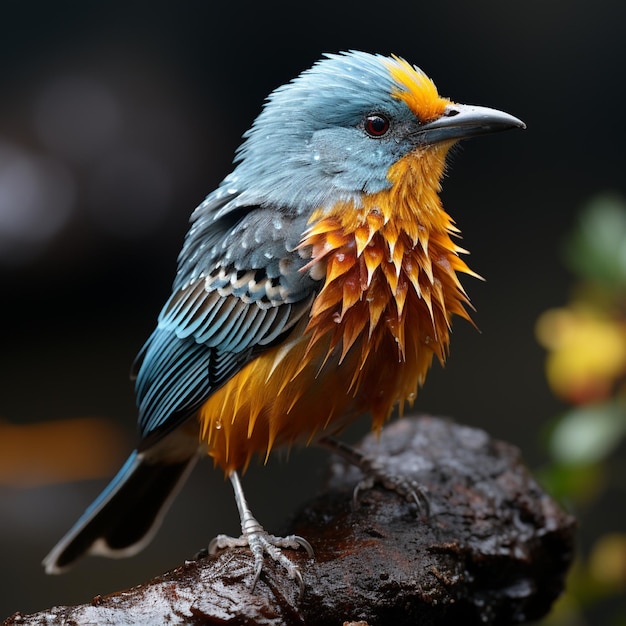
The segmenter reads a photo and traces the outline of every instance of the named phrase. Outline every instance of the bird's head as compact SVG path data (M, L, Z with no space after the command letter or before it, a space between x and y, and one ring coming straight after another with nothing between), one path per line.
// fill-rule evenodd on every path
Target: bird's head
M444 155L455 140L524 125L519 119L497 110L456 104L439 95L434 84L422 71L400 58L357 52L330 54L292 81L272 92L237 153L238 166L224 183L238 190L242 200L301 211L309 211L341 201L351 201L358 205L363 194L372 194L388 188L393 184L389 177L390 168L407 154L419 154L435 148Z

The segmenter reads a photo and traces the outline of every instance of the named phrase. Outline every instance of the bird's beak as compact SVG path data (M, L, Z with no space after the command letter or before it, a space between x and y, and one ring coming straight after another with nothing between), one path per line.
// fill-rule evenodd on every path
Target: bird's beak
M502 111L485 107L456 104L451 104L446 107L442 116L435 120L422 125L417 133L417 137L420 144L434 144L446 141L458 140L480 135L493 133L515 128L526 128L525 124L519 119Z

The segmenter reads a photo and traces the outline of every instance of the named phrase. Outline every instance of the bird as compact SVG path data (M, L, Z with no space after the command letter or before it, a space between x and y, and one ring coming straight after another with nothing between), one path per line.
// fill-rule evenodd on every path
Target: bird
M291 577L303 578L283 551L302 547L312 556L313 550L306 538L271 536L252 515L239 478L254 457L264 460L277 448L318 443L330 448L371 470L377 466L335 438L348 424L369 412L373 430L378 432L394 411L412 405L434 359L443 363L448 355L452 318L470 319L471 303L459 277L476 275L464 261L457 225L442 205L440 191L450 149L461 139L525 126L519 118L492 108L460 104L440 95L432 79L402 57L353 51L326 54L311 67L270 94L236 152L232 170L192 213L171 292L160 313L156 327L133 363L139 434L138 445L116 476L42 562L47 573L63 573L85 554L124 558L136 554L152 540L166 512L199 458L209 456L231 481L243 531L239 539L218 535L209 546L211 552L237 545L248 546L254 555L254 587L267 556L282 563Z

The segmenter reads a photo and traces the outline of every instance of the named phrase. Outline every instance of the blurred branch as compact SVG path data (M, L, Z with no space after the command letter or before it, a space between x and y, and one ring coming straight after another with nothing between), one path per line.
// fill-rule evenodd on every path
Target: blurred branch
M357 620L371 624L499 624L524 622L544 615L563 588L563 581L572 557L574 522L534 481L523 464L518 449L489 437L485 432L436 418L423 417L401 420L385 428L379 440L369 435L362 447L382 460L389 470L418 482L428 496L432 513L425 519L416 514L415 505L401 500L396 494L379 489L363 492L356 510L350 508L352 490L359 477L359 471L338 461L333 464L329 490L301 511L288 530L308 538L317 552L314 561L295 551L288 556L300 565L306 586L304 597L299 600L298 585L269 560L253 595L249 590L253 570L249 550L232 550L191 562L132 589L96 598L89 604L72 607L58 607L33 615L14 614L4 625L27 624L148 623L223 624L227 622L253 624L338 624Z

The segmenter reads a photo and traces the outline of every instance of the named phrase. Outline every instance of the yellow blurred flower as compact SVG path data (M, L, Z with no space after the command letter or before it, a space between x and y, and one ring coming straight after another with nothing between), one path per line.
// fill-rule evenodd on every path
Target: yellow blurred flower
M539 343L548 350L546 365L546 373L549 384L554 393L569 402L579 404L605 398L611 393L615 380L626 373L626 325L607 314L581 303L574 303L569 307L548 310L541 315L537 322L536 333Z
M589 557L589 566L590 572L596 580L606 586L613 588L626 589L626 534L622 533L610 533L599 538L595 543Z

